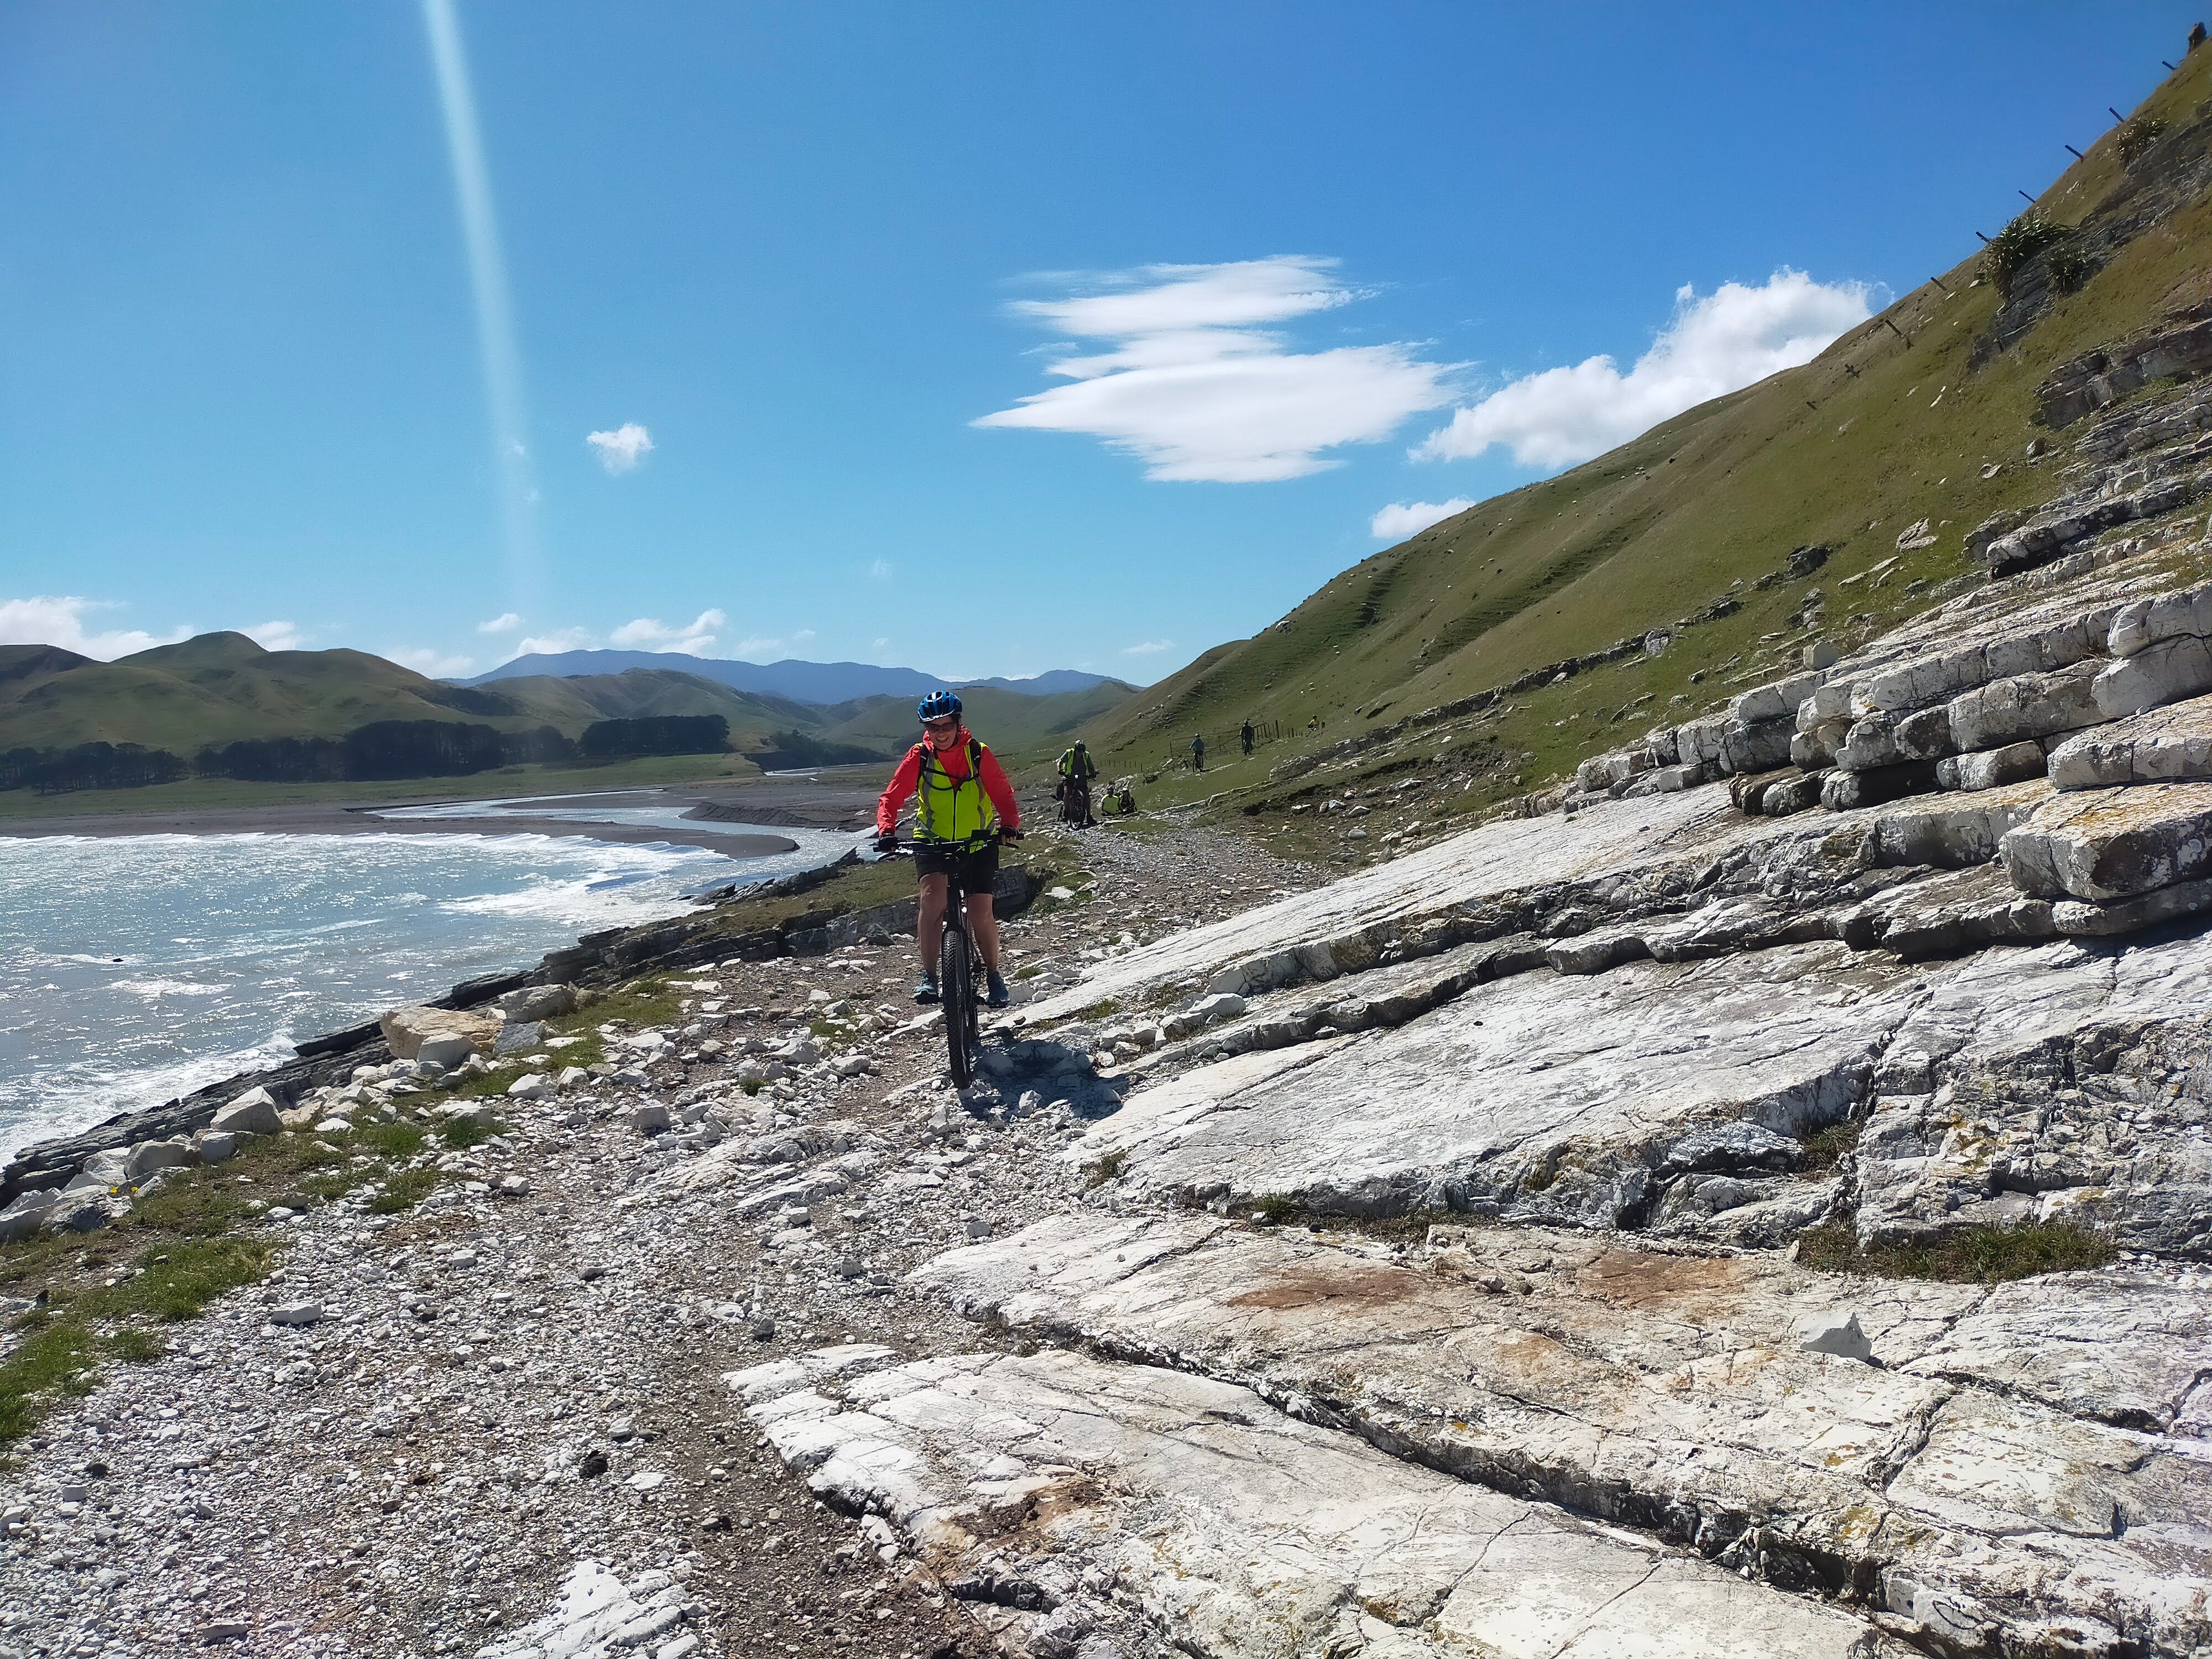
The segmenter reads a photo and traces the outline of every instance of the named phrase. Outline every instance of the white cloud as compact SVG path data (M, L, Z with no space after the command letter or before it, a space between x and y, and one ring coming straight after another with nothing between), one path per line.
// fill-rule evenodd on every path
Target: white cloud
M293 651L305 648L310 632L289 621L274 620L240 629L268 651Z
M599 459L610 475L620 475L637 468L645 454L655 447L647 428L639 423L627 422L616 428L588 433L585 441L599 452Z
M1377 511L1370 519L1370 533L1378 539L1392 541L1402 540L1443 520L1454 516L1475 504L1470 498L1455 497L1445 502L1393 503Z
M797 631L790 637L793 645L802 646L814 640L817 636L815 629L805 629Z
M880 558L872 561L866 570L872 580L883 580L890 579L894 573L895 568L891 562Z
M1449 403L1457 366L1425 362L1406 343L1293 352L1280 335L1259 326L1340 307L1366 296L1332 275L1335 261L1303 255L1208 265L1154 265L1092 279L1098 291L1055 301L1018 301L1013 312L1066 334L1108 343L1103 352L1057 356L1048 371L1068 382L1018 399L1018 406L975 419L975 427L1085 433L1146 462L1148 477L1179 481L1262 482L1297 477L1340 464L1320 454L1337 446L1387 439L1409 415Z
M1167 640L1160 640L1137 643L1122 648L1123 654L1143 655L1156 654L1173 648L1174 641Z
M466 674L474 667L474 659L465 655L441 653L431 647L392 649L383 653L386 658L431 678L453 678Z
M1555 469L1588 459L1692 407L1811 360L1835 337L1869 318L1871 289L1862 283L1825 284L1785 267L1757 289L1729 282L1702 299L1687 284L1677 291L1675 313L1649 350L1624 374L1609 355L1517 379L1467 409L1411 452L1415 459L1467 459L1503 444L1522 466Z
M514 631L521 626L522 619L518 614L510 611L477 625L476 631L482 635L492 635Z
M714 647L719 631L726 625L726 614L717 608L704 611L690 623L669 627L653 618L636 618L613 629L609 638L614 646L655 651L701 654Z
M121 608L118 601L96 601L75 595L0 600L0 644L49 644L103 661L191 637L192 629L182 626L159 636L142 630L86 631L88 613Z
M573 628L558 630L550 635L528 636L517 641L508 660L514 657L533 654L559 654L575 650L590 648L596 643L588 630Z

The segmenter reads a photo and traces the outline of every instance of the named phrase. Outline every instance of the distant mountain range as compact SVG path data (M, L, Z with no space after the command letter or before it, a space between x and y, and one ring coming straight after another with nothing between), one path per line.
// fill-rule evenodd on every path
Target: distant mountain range
M735 659L704 659L685 653L611 650L578 650L562 653L526 653L475 678L456 683L471 685L517 678L612 675L633 669L690 673L740 690L826 707L876 696L918 696L936 690L978 686L1028 696L1047 696L1086 690L1103 684L1135 689L1109 677L1068 670L1053 671L1026 678L947 679L911 669L848 662L819 663L788 659L762 665Z

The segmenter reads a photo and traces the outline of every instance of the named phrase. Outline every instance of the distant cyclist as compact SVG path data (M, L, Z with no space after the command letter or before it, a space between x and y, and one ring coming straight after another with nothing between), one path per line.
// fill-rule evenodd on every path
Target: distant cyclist
M1078 740L1071 748L1064 751L1058 763L1064 818L1081 828L1096 823L1091 811L1091 788L1098 770L1083 740Z
M1255 729L1249 718L1243 722L1240 732L1243 755L1249 757L1254 751L1255 735Z
M1018 836L1019 810L1012 787L994 756L963 726L959 696L945 690L923 697L917 706L924 737L904 757L878 801L877 847L885 852L896 846L896 828L900 811L909 797L917 797L914 823L915 855L920 890L917 934L923 974L914 1000L926 1005L940 1000L936 974L951 874L957 870L963 879L969 922L987 971L987 1002L992 1008L1006 1007L1012 1000L1000 968L1000 939L993 912L993 890L1001 840Z
M1194 736L1190 746L1194 770L1200 773L1204 772L1205 753L1205 743L1202 734Z

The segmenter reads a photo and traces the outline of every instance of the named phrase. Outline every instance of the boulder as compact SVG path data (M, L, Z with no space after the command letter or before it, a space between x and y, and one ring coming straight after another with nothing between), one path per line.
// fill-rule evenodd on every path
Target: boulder
M125 1161L122 1175L124 1183L137 1184L159 1170L186 1165L193 1161L193 1149L189 1140L179 1136L172 1139L142 1141L131 1147Z
M0 1210L0 1242L12 1242L32 1236L40 1230L51 1210L63 1197L60 1188L33 1189L21 1194L3 1210Z
M2063 739L2051 750L2049 772L2055 787L2065 791L2106 787L2212 779L2212 697L2198 697L2133 714Z
M656 1103L646 1103L633 1109L629 1115L629 1127L646 1134L658 1133L671 1128L673 1120L670 1110L665 1105Z
M2144 894L2175 884L2212 875L2212 781L2057 793L2002 840L2002 855L2011 880L2024 891L2040 897L2108 901Z
M544 1037L544 1026L538 1022L508 1023L500 1029L495 1040L494 1051L496 1055L502 1056L528 1052L540 1047Z
M1948 757L1937 762L1936 775L1938 785L1948 791L1985 791L2040 775L2045 772L2045 753L2041 744L2033 741L2025 741L1998 749Z
M470 1036L456 1035L428 1037L418 1043L415 1060L418 1066L434 1066L443 1072L459 1066L480 1050Z
M395 1058L417 1060L422 1042L431 1038L455 1036L466 1038L477 1052L488 1053L495 1041L501 1022L497 1016L475 1011L447 1010L416 1006L389 1010L379 1018L380 1028Z
M258 1086L240 1096L216 1112L208 1127L214 1130L236 1133L275 1134L282 1129L277 1103L265 1088Z
M2139 652L2112 661L2095 676L2092 688L2094 702L2103 719L2115 720L2212 690L2212 642L2192 635L2180 635L2148 644Z
M240 1136L237 1132L215 1130L211 1128L201 1133L197 1140L197 1151L201 1162L207 1164L224 1163L237 1154Z
M2091 659L2052 672L2024 674L1998 680L1963 693L1949 701L1948 714L1956 748L1961 751L1996 749L2100 723L2112 717L2096 696L2095 683L2104 665Z
M100 1191L90 1189L67 1191L47 1209L40 1230L49 1234L92 1231L106 1225L109 1218L106 1203Z
M497 1000L495 1005L504 1020L511 1024L535 1023L571 1013L576 1009L576 998L573 988L564 983L524 987L509 992Z
M2038 775L2002 789L1977 792L1966 799L1954 793L1920 798L1889 807L1880 814L1872 826L1875 856L1881 863L1895 866L1924 865L1949 869L1982 864L1996 856L2004 835L2030 819L2039 806L2052 794L2048 781Z
M514 1099L532 1101L546 1097L553 1092L554 1086L543 1073L530 1073L514 1080L506 1091L507 1097Z

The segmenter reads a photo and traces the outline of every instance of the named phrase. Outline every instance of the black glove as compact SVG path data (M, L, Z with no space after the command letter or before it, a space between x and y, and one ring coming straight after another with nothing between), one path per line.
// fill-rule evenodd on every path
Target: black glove
M1019 839L1023 833L1018 828L1002 826L1000 830L1000 837L1002 842L1012 842Z
M879 853L887 854L896 851L899 844L898 838L895 833L882 833L876 837L875 847Z

